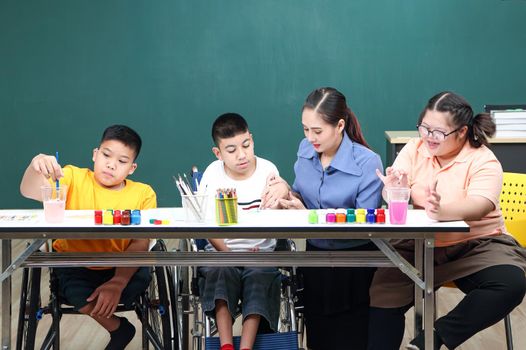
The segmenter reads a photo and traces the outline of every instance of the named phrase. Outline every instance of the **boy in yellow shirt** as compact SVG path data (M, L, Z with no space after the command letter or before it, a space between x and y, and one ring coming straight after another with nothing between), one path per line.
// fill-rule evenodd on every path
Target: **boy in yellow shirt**
M137 168L135 161L140 151L142 143L140 136L132 129L123 125L112 125L104 131L99 147L93 150L94 170L67 165L63 169L58 163L56 158L51 155L40 154L34 157L23 175L20 187L22 195L42 202L41 186L59 180L61 185L67 185L68 189L66 204L66 209L79 210L93 209L98 210L109 208L120 209L147 209L156 207L156 195L152 188L148 185L127 179ZM149 267L117 267L115 268L56 268L61 295L81 313L89 315L110 333L110 341L106 349L124 349L133 338L136 329L125 317L117 317L114 313L119 302L129 305L143 291L148 287L150 280ZM70 240L58 239L53 244L54 249L60 252L100 252L147 251L149 243L148 239Z

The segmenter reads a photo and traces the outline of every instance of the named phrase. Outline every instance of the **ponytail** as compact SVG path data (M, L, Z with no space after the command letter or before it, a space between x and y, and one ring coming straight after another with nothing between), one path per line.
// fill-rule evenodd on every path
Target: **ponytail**
M468 139L471 146L477 148L483 145L489 146L488 137L493 137L496 131L496 125L492 118L490 114L486 113L480 113L474 116L473 116L471 121L468 125Z
M370 147L367 143L365 139L361 130L361 127L356 116L351 109L347 107L346 112L347 117L345 121L346 122L345 127L345 131L348 136L352 141L360 144L370 149Z

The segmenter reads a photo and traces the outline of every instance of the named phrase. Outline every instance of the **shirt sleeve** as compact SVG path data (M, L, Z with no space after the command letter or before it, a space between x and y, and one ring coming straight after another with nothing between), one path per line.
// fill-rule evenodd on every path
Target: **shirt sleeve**
M381 197L383 184L379 177L376 174L376 168L383 172L383 166L381 160L378 155L373 156L362 166L363 176L358 189L358 193L356 199L356 208L378 208L381 203Z
M279 171L277 167L276 167L274 163L271 163L272 168L271 171L275 173L275 175L279 176Z
M64 175L59 181L61 185L67 185L69 190L69 188L71 188L73 177L73 168L71 165L67 165L63 167L63 173ZM50 178L48 181L53 185L54 181Z
M298 176L301 176L301 172L301 168L298 163L299 163L299 158L298 158L295 163L294 166L295 177L291 187L292 187L292 191L296 193L300 193L298 188L297 181ZM299 172L300 174L298 174Z
M498 208L500 194L502 189L503 175L503 171L500 163L496 160L486 160L470 177L466 195L471 196L475 195L484 197L491 201Z
M141 210L156 208L157 206L156 192L149 186L148 185L146 190L144 198L142 202L142 206Z

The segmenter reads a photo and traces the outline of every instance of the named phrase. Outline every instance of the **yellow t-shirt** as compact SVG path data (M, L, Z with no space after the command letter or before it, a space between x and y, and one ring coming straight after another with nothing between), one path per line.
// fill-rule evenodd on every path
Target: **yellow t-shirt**
M501 165L491 150L485 146L474 148L467 142L454 160L443 168L428 151L421 139L412 139L402 149L394 162L393 167L407 171L412 201L415 206L424 207L426 198L425 189L437 180L437 191L441 196L441 205L446 205L474 195L485 197L493 203L495 208L479 221L466 221L470 228L470 233L436 233L435 238L435 243L437 247L449 246L475 238L506 233L504 222L499 204L499 198L502 186L503 172Z
M153 208L157 207L156 195L152 188L148 185L130 180L125 180L125 187L120 190L109 190L99 185L94 178L94 173L90 169L80 168L70 165L68 165L63 168L64 177L60 179L60 183L68 186L68 190L66 204L66 209L75 210L93 210L114 209L123 210L128 209L132 210L137 209L141 210ZM121 252L126 250L130 243L130 239L82 240L72 240L58 239L53 244L54 249L60 252Z

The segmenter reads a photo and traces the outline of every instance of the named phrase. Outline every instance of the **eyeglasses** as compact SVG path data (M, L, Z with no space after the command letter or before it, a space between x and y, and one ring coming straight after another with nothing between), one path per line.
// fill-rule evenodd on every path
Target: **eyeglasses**
M432 130L420 124L416 126L417 130L418 130L419 134L422 138L427 137L431 137L436 140L439 141L443 141L447 138L446 137L460 130L463 126L460 127L448 133L443 132L439 130Z

